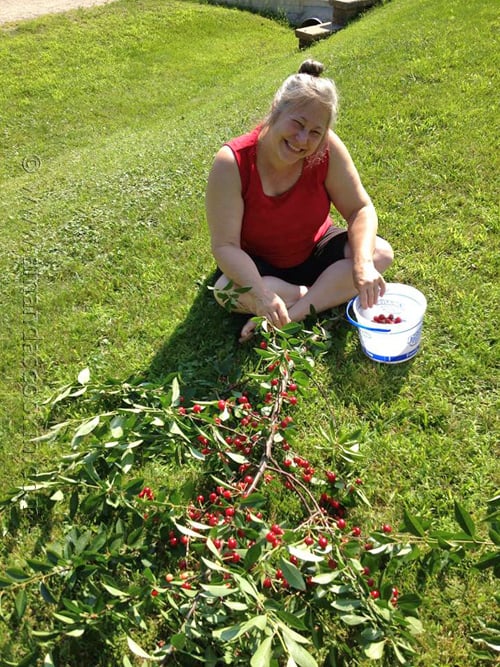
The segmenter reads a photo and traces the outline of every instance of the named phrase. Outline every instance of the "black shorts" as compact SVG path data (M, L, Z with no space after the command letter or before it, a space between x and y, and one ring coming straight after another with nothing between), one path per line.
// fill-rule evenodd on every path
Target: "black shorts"
M311 286L324 271L328 267L338 261L345 258L344 248L347 242L347 231L338 232L338 228L330 227L316 245L311 254L306 260L297 266L286 268L275 267L261 258L250 255L256 266L261 276L273 276L281 279L291 284ZM214 278L217 279L223 274L218 267Z

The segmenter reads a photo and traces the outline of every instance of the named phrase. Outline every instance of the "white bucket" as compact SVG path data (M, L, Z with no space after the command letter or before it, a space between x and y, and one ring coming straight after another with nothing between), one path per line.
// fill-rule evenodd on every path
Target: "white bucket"
M392 364L400 363L408 360L415 356L419 349L424 316L427 305L426 297L413 287L397 283L388 283L384 294L372 308L362 308L358 296L352 299L348 304L346 310L346 316L350 323L357 328L362 349L368 357L378 362ZM373 317L380 314L402 318L399 324L385 324L374 322ZM350 315L351 308L356 319Z

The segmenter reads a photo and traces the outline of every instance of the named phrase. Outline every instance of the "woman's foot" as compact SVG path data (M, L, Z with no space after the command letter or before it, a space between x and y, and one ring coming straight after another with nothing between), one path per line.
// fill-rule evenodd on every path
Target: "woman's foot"
M239 343L243 343L249 340L254 336L257 323L251 317L245 324L241 330L240 334Z

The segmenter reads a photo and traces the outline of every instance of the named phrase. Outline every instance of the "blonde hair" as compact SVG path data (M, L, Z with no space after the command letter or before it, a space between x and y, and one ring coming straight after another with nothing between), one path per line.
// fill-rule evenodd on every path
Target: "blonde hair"
M262 127L271 127L283 112L299 107L310 101L317 101L325 107L329 114L329 128L336 122L338 107L338 94L334 83L330 78L321 77L324 67L322 63L309 59L302 63L297 74L291 75L285 80L276 93L269 112L263 121Z

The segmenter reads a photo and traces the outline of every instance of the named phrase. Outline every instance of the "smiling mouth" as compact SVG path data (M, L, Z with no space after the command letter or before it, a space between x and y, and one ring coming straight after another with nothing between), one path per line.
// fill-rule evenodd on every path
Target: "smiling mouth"
M303 152L303 149L296 147L291 144L287 141L285 139L285 142L288 148L293 152L297 154Z

